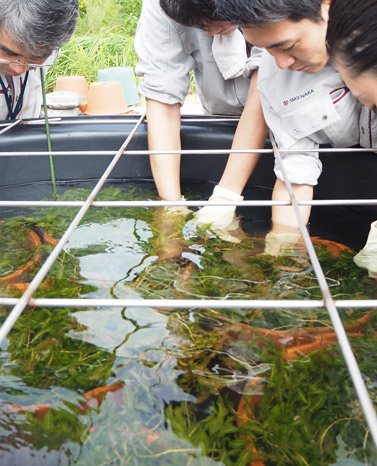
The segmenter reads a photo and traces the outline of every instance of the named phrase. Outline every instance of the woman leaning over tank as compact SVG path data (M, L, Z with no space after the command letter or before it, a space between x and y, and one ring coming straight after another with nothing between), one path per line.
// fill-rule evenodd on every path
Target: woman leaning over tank
M332 0L330 7L327 35L327 45L328 51L345 83L353 94L364 106L361 113L360 126L360 141L364 147L377 147L377 113L376 109L377 103L377 0ZM354 261L359 267L367 269L370 276L377 278L377 220L371 224L367 241L363 249L354 257ZM368 137L370 141L365 141Z

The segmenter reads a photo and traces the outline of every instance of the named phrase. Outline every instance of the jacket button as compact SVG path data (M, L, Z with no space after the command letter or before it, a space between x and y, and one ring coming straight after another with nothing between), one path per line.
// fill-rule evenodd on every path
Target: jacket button
M328 114L327 116L326 114L322 116L323 121L324 120L327 120L328 118Z

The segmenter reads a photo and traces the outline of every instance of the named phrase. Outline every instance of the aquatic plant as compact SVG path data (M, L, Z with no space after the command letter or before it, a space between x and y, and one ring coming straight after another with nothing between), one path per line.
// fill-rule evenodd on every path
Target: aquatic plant
M1 461L20 462L24 451L32 452L34 457L54 462L57 457L69 464L215 464L316 465L332 464L341 458L374 465L377 456L326 310L322 309L176 309L153 308L97 309L42 308L26 309L10 334L0 358L0 404L3 439L0 455ZM307 256L276 258L263 254L263 239L246 234L240 243L227 243L204 230L181 232L186 220L179 216L166 223L153 208L91 208L36 295L46 297L133 297L142 298L319 299L321 294ZM21 289L12 285L28 282L75 215L71 208L43 209L8 217L0 226L1 242L0 279L9 276L32 261L32 266L17 277L18 282L0 281L2 295L17 296ZM333 252L331 243L317 242L316 248L331 291L336 299L363 299L375 296L375 282L352 263L353 251L346 249ZM376 327L375 310L341 309L340 313L373 400L377 401ZM98 198L116 200L154 198L154 191L106 187ZM178 254L168 259L160 257L161 246L172 239L176 240ZM88 190L67 190L60 199L86 199ZM1 320L5 318L8 308L1 308Z

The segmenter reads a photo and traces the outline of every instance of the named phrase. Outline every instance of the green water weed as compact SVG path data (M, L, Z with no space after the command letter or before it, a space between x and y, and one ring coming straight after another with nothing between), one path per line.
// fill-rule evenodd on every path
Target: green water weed
M114 310L110 309L28 308L16 323L0 361L1 401L5 420L2 426L6 432L23 432L32 448L64 450L75 464L176 464L248 464L256 456L269 465L322 465L334 463L339 458L348 458L373 464L376 456L343 359L336 345L286 361L284 344L273 340L267 331L285 331L289 343L301 329L332 328L326 309L164 309ZM184 250L193 255L166 260L153 260L114 283L109 280L91 280L83 275L82 258L104 254L108 245L96 239L86 247L76 246L62 253L36 296L47 297L85 297L97 293L116 296L116 288L139 297L255 299L318 299L320 291L307 261L259 255L262 240L249 236L238 244L231 244L200 232L183 241ZM71 221L74 214L71 208L51 209L9 219L2 224L5 239L20 243L22 252L12 251L13 268L22 267L29 256L40 252L44 257L54 246L43 244L31 252L25 239L30 229L43 228L58 239ZM338 299L375 296L375 284L352 261L353 251L344 251L336 259L322 247L319 257L331 290ZM160 233L152 208L90 208L80 227L92 224L105 225L123 219L144 225L131 252L148 258ZM351 336L351 342L372 397L376 399L375 322L373 312L358 334ZM122 382L122 388L89 406L85 412L79 408L87 391L111 385L116 379ZM137 188L127 191L110 187L103 190L98 200L146 198ZM11 412L11 406L52 404L42 420L32 410ZM353 326L365 313L364 309L341 309L343 323ZM259 390L260 399L255 409L246 403L247 420L240 425L238 407L241 399L252 400ZM60 199L86 199L88 190L68 190ZM262 382L257 390L248 383L254 380ZM257 453L250 448L250 442L256 447ZM152 198L155 194L149 191L146 196ZM79 320L86 315L92 319Z

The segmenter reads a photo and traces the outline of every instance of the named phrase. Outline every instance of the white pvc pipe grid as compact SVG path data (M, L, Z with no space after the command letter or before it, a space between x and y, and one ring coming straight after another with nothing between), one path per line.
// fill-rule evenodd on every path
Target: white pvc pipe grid
M234 308L257 309L303 309L326 308L325 300L237 300L211 299L197 299L193 300L187 299L115 299L107 298L73 298L69 299L55 298L30 298L28 305L35 307L48 307L52 308L67 307L92 308L101 307L138 307L173 308L208 308L221 309ZM369 308L377 306L377 300L334 300L336 308ZM19 298L0 298L0 305L7 306L12 306L18 303Z
M121 154L125 156L130 155L172 155L176 154L187 155L216 155L243 154L257 153L262 154L273 154L273 149L241 149L237 150L223 149L197 149L195 150L168 150L164 151L158 150L133 150L125 151ZM49 152L45 151L26 151L22 152L18 151L4 151L0 153L0 157L1 157L50 156L58 157L63 156L86 156L90 157L97 156L114 156L118 153L115 151L53 151ZM356 152L361 153L377 152L377 149L367 148L361 148L357 149L353 148L323 148L311 149L305 149L305 152L326 153L352 153ZM293 150L284 150L284 153L297 153L300 151L291 149Z
M195 207L206 206L234 206L245 207L278 206L291 206L291 201L281 201L255 200L234 202L224 201L220 202L204 201L156 201L151 200L147 201L93 201L91 207L156 207L179 206ZM86 201L0 201L0 207L80 207L84 205ZM377 199L369 199L365 200L361 199L356 200L338 199L332 200L297 201L299 206L305 206L309 205L314 206L351 205L377 205Z
M104 155L113 155L113 159L86 201L73 202L1 201L0 206L61 206L82 207L21 298L0 298L0 305L15 306L0 329L0 345L26 306L69 307L149 307L172 308L196 308L200 307L221 308L315 308L326 307L338 338L338 341L366 418L374 442L377 448L377 417L338 312L336 308L359 307L377 307L377 300L359 300L335 301L332 297L305 224L299 210L299 205L377 205L377 200L351 200L297 201L295 197L278 150L274 144L273 150L268 149L252 150L199 150L165 151L124 151L145 117L144 113L137 122L134 129L116 154L112 151L89 152L85 151L33 152L1 152L0 156L31 156ZM293 206L324 300L225 300L221 299L215 300L175 300L157 299L143 300L121 299L36 299L31 297L45 277L71 235L80 222L89 207L130 206L157 206L179 205L192 206L215 205L240 205L244 206L289 205ZM240 203L213 203L206 201L179 201L175 202L155 201L119 201L95 202L94 199L107 179L118 160L123 155L175 154L227 154L232 153L274 153L282 173L291 200L286 202L266 201L244 201ZM324 148L322 149L310 149L306 152L377 152L373 149L335 148L337 149ZM20 122L16 122L0 131L1 134ZM194 118L188 121L209 121L206 119ZM285 149L285 153L298 151ZM113 120L118 123L124 123L124 121ZM50 121L58 122L58 118ZM35 124L41 124L38 120Z
M291 205L291 201L255 201L229 202L214 203L209 201L93 201L90 205L94 207L152 207L157 206L161 207L166 206L202 206L206 205L213 206L225 205L248 206L270 206L277 205L286 206ZM193 154L211 154L248 153L252 152L257 153L273 153L273 149L251 150L197 150L175 151L124 151L122 155L133 155L137 154L142 155L174 153ZM15 207L52 207L74 207L78 208L85 205L86 201L0 201L0 207L10 206ZM377 205L377 199L342 199L328 200L296 201L298 205ZM0 156L31 155L70 155L74 154L79 155L94 155L91 151L77 152L68 151L66 152L28 152L16 153L14 152L0 153ZM317 152L374 152L371 149L339 148L319 148ZM351 301L350 307L370 307L375 306L377 301L373 300L366 300L364 301ZM5 303L12 304L18 302L10 299L0 300L1 304L5 305ZM114 155L113 151L96 152L97 155ZM262 307L279 307L273 301L269 301L269 304ZM7 130L16 125L14 123L10 125L6 125ZM298 301L293 301L288 307L298 303ZM283 152L298 152L295 150L286 150ZM60 300L53 300L54 306ZM361 303L356 306L351 305L356 302ZM98 120L101 122L107 122L110 120ZM316 149L309 149L307 151L317 151ZM201 119L197 121L209 121ZM40 302L38 299L32 302ZM257 307L253 305L246 307ZM224 121L229 121L229 119L224 119ZM259 300L258 303L263 304ZM302 303L299 307L303 307ZM168 307L171 307L171 302Z
M0 135L4 134L5 133L22 122L22 120L17 120L12 123L7 125L0 131Z
M99 117L87 119L88 118L79 119L75 119L75 124L97 124L108 123L117 124L134 123L136 118L138 118L139 114L133 114L134 118L129 117L127 118L103 118ZM213 121L220 122L238 122L240 117L227 117L205 116L205 117L185 115L181 115L182 122L183 121L206 123ZM49 125L58 124L65 124L69 125L72 124L72 120L66 118L56 117L52 117L48 119ZM37 119L33 119L23 120L21 124L28 125L45 125L45 118L39 118ZM4 123L0 125L1 126L8 126L10 123Z

